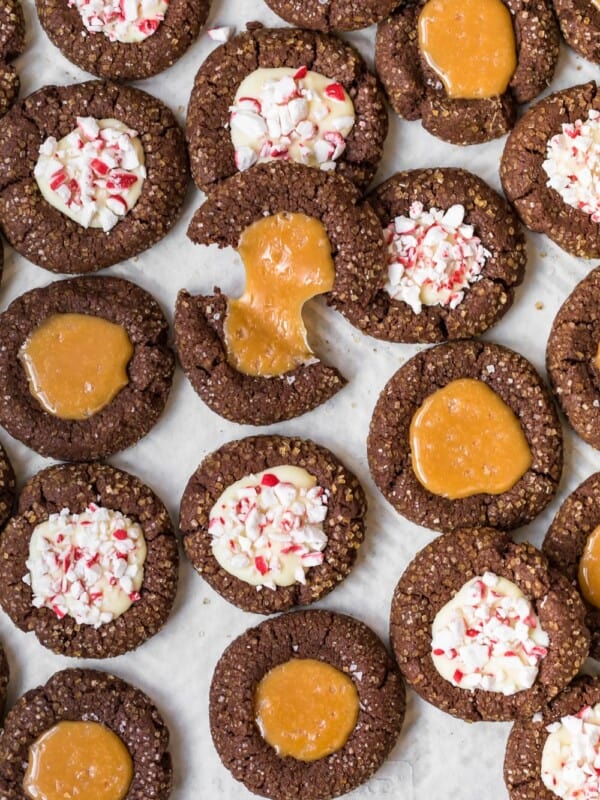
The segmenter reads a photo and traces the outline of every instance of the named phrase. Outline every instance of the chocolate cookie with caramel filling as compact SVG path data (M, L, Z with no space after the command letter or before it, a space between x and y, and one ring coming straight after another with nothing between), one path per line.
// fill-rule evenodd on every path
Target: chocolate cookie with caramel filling
M98 463L50 466L28 481L20 495L17 514L8 523L0 536L0 605L21 630L34 632L41 643L56 653L81 658L103 658L116 656L136 648L164 626L173 605L177 584L178 554L173 528L166 509L154 492L133 475Z
M101 458L134 444L152 428L162 411L169 393L174 367L174 357L167 345L168 324L153 296L131 282L113 277L82 277L57 282L28 292L16 299L0 317L0 422L10 434L41 454L64 460L81 460Z
M7 239L18 252L39 266L59 273L77 273L95 271L136 255L164 237L176 220L183 202L187 180L187 163L183 135L171 111L158 100L137 89L99 81L92 81L76 85L44 87L17 104L0 122L0 224Z
M382 764L396 742L405 714L405 690L398 671L381 641L366 625L351 617L326 611L303 611L279 616L245 632L230 645L217 664L210 689L210 726L214 744L225 767L251 791L274 800L289 800L301 796L309 800L325 800L348 792L365 782Z
M22 53L25 48L25 27L23 13L19 0L4 0L0 5L0 117L6 113L15 101L18 95L20 83L16 70L9 62L13 60Z
M384 19L398 4L398 0L265 0L270 8L279 16L286 21L301 28L325 31L347 31L365 28Z
M340 176L295 164L276 163L255 166L250 172L237 174L217 187L193 217L188 230L189 237L197 244L215 244L238 248L246 266L246 291L242 297L233 301L220 294L192 297L186 290L179 293L175 316L175 338L181 364L194 389L209 407L226 418L242 424L265 425L303 414L333 396L346 383L338 371L317 360L307 341L301 310L304 301L318 293L327 293L328 303L349 317L368 304L374 296L385 267L385 252L381 227L369 204L360 201L357 188Z
M552 79L559 51L559 31L548 0L418 0L402 4L392 15L379 25L376 42L376 67L393 108L399 116L411 120L421 119L424 127L435 136L458 145L476 144L502 136L514 126L517 104L529 102L544 90Z
M522 356L499 345L473 341L458 341L420 352L399 369L383 389L372 416L368 441L369 464L375 483L398 512L418 524L437 530L485 526L508 530L530 522L549 503L556 491L562 468L562 435L558 418L549 393L533 366Z
M151 797L157 800L168 800L172 785L172 766L169 751L169 732L157 708L146 694L118 677L92 669L66 669L53 675L45 684L29 691L18 700L5 719L3 735L0 739L0 794L7 798L43 797L49 800L69 796L94 797L109 796L119 800L140 800Z
M216 49L204 62L197 74L188 108L186 129L193 179L203 191L210 192L218 182L259 162L290 159L322 169L334 170L363 188L368 185L380 161L388 124L384 97L377 78L369 72L363 59L352 46L332 35L297 29L267 29L255 27Z

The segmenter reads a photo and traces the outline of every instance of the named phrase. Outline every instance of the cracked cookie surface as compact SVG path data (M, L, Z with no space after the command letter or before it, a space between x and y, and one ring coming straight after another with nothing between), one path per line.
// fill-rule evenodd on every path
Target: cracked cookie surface
M372 24L380 21L390 14L397 5L397 0L349 0L266 0L267 4L275 13L286 21L301 28L325 31L347 31L365 28Z
M0 117L4 115L14 103L18 95L20 83L15 67L9 63L20 55L25 50L25 25L22 8L18 0L4 0L0 5Z

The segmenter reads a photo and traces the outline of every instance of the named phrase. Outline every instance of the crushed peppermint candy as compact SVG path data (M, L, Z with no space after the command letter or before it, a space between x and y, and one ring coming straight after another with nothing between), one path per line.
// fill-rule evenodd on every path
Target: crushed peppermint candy
M324 559L323 551L327 544L327 537L323 530L323 522L326 518L329 492L316 484L316 479L303 469L285 465L244 477L226 489L212 508L209 518L209 532L212 537L212 550L219 564L231 574L252 585L273 589L298 583L306 584L306 570L322 563Z
M296 70L288 68L260 69L254 71L240 84L230 111L230 132L235 151L235 161L238 170L242 171L258 163L276 160L293 161L327 170L335 170L337 161L345 150L347 138L355 123L354 105L341 84L303 66Z
M121 615L138 599L143 579L143 566L146 555L146 543L140 526L119 512L90 503L85 511L79 514L71 514L67 508L35 527L30 542L28 559L26 565L29 571L22 580L31 586L33 597L32 604L37 608L50 608L60 620L67 615L73 617L77 623L91 625L97 628Z
M546 159L541 165L548 176L547 186L557 191L565 203L591 216L593 222L600 223L600 111L591 109L585 122L579 119L572 123L563 123L561 133L555 135L548 141Z
M68 7L77 7L84 26L90 33L103 33L111 42L134 43L143 41L153 34L164 19L168 6L169 0L68 0Z
M207 30L207 34L209 38L220 43L224 43L228 41L232 36L234 32L234 28L231 26L223 26L219 27L213 28Z
M432 207L426 212L422 203L417 200L411 204L408 217L401 215L396 217L384 231L388 250L388 277L384 288L391 298L407 303L416 315L421 313L423 305L435 305L448 306L454 310L462 300L469 285L481 279L481 273L486 261L491 255L474 232L473 226L464 223L464 206L456 204L445 211Z
M544 745L541 762L541 775L544 785L554 794L566 800L597 800L600 796L600 704L593 706L585 706L575 715L566 716L545 727L549 734Z
M77 117L77 128L59 141L54 137L49 137L40 145L39 157L34 170L34 175L41 193L49 203L70 218L84 227L102 228L106 232L112 229L133 207L139 198L146 175L143 148L136 132L117 120L111 119L97 120L91 117Z
M436 615L432 628L432 657L439 674L455 686L469 690L478 689L510 695L531 687L536 679L539 663L547 653L549 638L542 628L530 602L513 582L488 572L467 582L459 591Z

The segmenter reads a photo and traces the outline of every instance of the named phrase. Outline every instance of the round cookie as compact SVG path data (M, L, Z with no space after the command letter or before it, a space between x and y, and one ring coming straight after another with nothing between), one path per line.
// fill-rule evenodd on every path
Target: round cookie
M457 203L464 208L464 225L474 226L474 234L489 253L481 270L481 278L466 287L464 299L456 305L423 305L420 313L415 313L407 301L393 298L386 289L380 289L372 302L352 323L372 336L389 341L404 342L436 342L478 335L496 323L512 305L515 287L522 282L526 263L525 239L518 220L506 202L481 179L465 170L452 168L410 170L398 173L377 187L368 197L385 231L398 215L407 218L413 203L422 203L425 214L433 207L445 212ZM415 266L422 267L423 261L417 260Z
M167 344L168 324L160 308L152 296L140 287L124 279L109 277L81 277L55 282L45 287L32 290L17 298L0 317L0 423L12 435L42 455L64 460L75 461L101 458L130 446L148 433L162 412L170 390L174 368L174 357ZM48 412L30 391L26 373L19 360L19 351L30 335L40 324L55 314L76 313L98 317L123 326L133 346L133 354L127 368L128 382L108 404L94 414L83 419L64 419Z
M160 101L137 89L98 81L93 81L75 85L44 87L17 104L0 122L0 224L9 243L21 254L37 265L56 272L75 273L94 271L134 256L164 237L176 220L183 202L187 180L187 162L183 135L172 113ZM101 228L85 228L49 204L42 195L33 174L41 144L50 136L61 139L77 128L76 117L115 118L139 133L145 155L146 176L139 199L133 208L106 234Z
M328 303L352 320L357 308L364 309L375 295L385 264L385 248L380 224L369 205L361 201L355 187L342 177L297 164L272 163L259 165L220 184L195 214L188 229L188 236L197 244L217 244L221 247L237 247L243 231L255 221L282 211L306 214L322 222L331 243L335 272L333 288L328 295ZM345 380L335 368L316 362L304 364L282 375L266 378L243 374L228 363L225 345L224 326L228 301L220 294L192 297L186 290L179 292L174 321L176 346L183 369L200 398L215 412L228 419L242 424L265 425L298 416L323 403L343 387Z
M162 628L168 618L175 598L178 576L178 550L173 528L165 506L152 490L132 474L98 463L83 463L72 465L57 465L43 470L27 482L20 495L17 515L10 520L0 535L0 604L16 625L25 632L33 631L41 643L54 652L79 658L103 658L116 656L136 648ZM78 624L71 614L60 616L51 608L34 606L31 585L23 580L23 576L31 574L26 562L30 557L30 540L35 527L67 508L71 514L82 514L91 504L120 512L141 527L147 547L139 596L122 615L96 627L91 624Z
M300 795L308 800L325 800L345 793L365 782L380 767L395 743L403 721L405 709L405 693L400 675L382 643L366 625L350 617L326 611L304 611L279 616L245 632L230 645L217 664L210 689L210 726L214 744L223 763L250 791L273 800L290 800ZM311 762L281 756L263 739L254 718L254 695L257 684L271 668L295 658L320 660L330 664L350 677L358 693L360 709L356 725L345 745L330 755Z
M181 501L179 526L182 532L185 551L195 568L209 584L227 600L246 611L266 614L286 610L296 605L308 605L328 593L351 572L365 532L366 499L357 478L327 449L309 440L294 439L278 436L258 436L230 442L205 458L189 480ZM327 514L322 524L327 538L323 562L307 569L303 583L297 581L288 586L261 589L233 575L220 565L213 553L209 522L210 511L226 488L245 477L281 465L290 465L304 469L317 480L317 485L328 493Z
M17 98L20 86L20 82L15 67L8 63L18 57L25 50L25 26L22 8L18 0L4 0L0 5L0 117L6 113Z
M552 79L559 51L559 31L548 0L502 0L511 13L517 49L517 67L504 94L488 98L468 99L453 99L448 96L438 76L428 65L419 48L417 21L426 0L418 0L404 4L378 26L375 56L376 68L393 109L399 116L409 120L421 119L424 128L439 139L458 145L467 145L485 142L504 135L513 127L518 104L529 102L547 87Z
M507 140L501 160L500 175L505 193L526 226L533 231L544 233L563 249L574 255L589 258L600 258L600 225L592 220L590 215L566 203L555 189L547 186L548 176L542 166L545 159L548 142L552 137L561 133L562 125L586 119L590 110L600 111L600 94L594 81L557 92L545 98L530 109L517 124Z
M117 735L128 750L133 763L133 777L126 797L133 800L150 797L160 800L167 800L171 792L172 782L172 764L168 750L169 732L157 708L146 694L118 677L100 671L88 669L67 669L56 673L43 685L29 691L20 698L5 718L3 735L0 739L0 793L6 798L24 798L23 782L29 758L29 747L44 733L62 721L92 721L100 723Z
M498 721L530 717L568 684L577 673L588 653L589 635L584 623L585 612L578 594L563 576L550 570L544 556L531 545L514 543L504 532L483 528L457 530L440 536L420 551L409 565L397 584L391 606L390 631L393 650L404 677L421 697L450 714L469 721ZM540 660L537 676L531 687L506 695L499 691L487 691L481 688L467 689L453 684L439 673L432 658L432 625L438 613L469 580L490 572L515 584L530 602L542 628L549 636L546 655Z
M591 0L552 0L554 9L563 35L568 45L585 58L595 63L600 63L600 8Z
M266 0L268 6L279 16L286 21L301 28L325 31L350 31L365 28L384 19L398 5L397 0L367 0L366 2L358 0L309 0L305 2L301 0Z
M573 429L591 446L600 450L600 364L595 363L600 342L600 316L597 311L600 298L600 267L597 267L577 285L558 311L552 326L546 349L546 361L549 378L559 403Z
M138 80L152 76L165 70L183 55L196 39L208 15L211 0L199 0L191 4L185 0L170 0L163 19L153 33L140 42L125 42L111 39L101 31L91 31L85 25L77 3L66 0L37 0L36 7L41 24L53 44L72 62L84 70L100 77L119 80Z
M388 126L384 97L376 77L368 71L365 62L352 46L334 36L295 29L268 29L253 27L215 50L206 60L197 73L187 112L186 132L193 178L200 189L209 193L218 182L236 173L235 154L229 131L230 107L233 103L237 88L244 78L258 68L290 67L296 69L304 66L342 84L354 104L356 121L346 141L346 149L337 163L337 172L365 188L375 173L381 157Z
M562 470L562 434L557 414L548 391L532 365L522 355L496 344L473 341L460 341L445 344L420 352L399 369L383 389L372 416L368 441L368 455L371 472L379 489L399 513L418 524L437 530L485 526L508 530L530 522L547 505L555 494ZM480 494L454 499L430 492L420 483L412 467L409 434L412 418L426 398L451 382L463 378L476 379L488 385L516 415L532 455L532 464L511 489L501 494Z

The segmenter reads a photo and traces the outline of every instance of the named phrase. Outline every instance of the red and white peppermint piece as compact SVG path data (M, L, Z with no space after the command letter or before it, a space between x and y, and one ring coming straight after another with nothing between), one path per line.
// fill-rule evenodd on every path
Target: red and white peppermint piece
M89 33L102 33L112 42L134 43L143 41L155 32L164 18L167 10L169 0L68 0L69 7L76 7L79 12L84 26Z
M600 796L600 703L593 707L585 705L577 714L563 717L558 721L547 726L548 736L544 744L541 762L541 775L543 783L553 794L566 800L598 800Z

